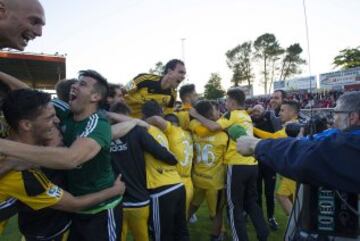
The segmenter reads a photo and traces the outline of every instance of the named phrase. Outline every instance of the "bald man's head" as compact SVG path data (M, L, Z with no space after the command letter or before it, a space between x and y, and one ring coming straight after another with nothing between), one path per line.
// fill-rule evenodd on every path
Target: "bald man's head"
M254 120L258 120L258 119L262 118L263 115L265 110L263 106L259 104L257 105L255 105L252 109L251 116Z
M38 0L0 0L0 48L11 48L19 50L24 50L30 40L32 40L42 35L42 28L45 24L45 17L43 8Z

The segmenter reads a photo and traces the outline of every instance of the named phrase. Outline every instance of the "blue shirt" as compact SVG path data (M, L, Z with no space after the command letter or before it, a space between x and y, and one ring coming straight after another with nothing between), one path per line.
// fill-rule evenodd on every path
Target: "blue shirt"
M348 192L360 193L360 125L344 131L336 129L330 129L311 138L288 138L272 140L263 140L259 142L256 148L255 153L256 158L263 163L271 167L276 171L283 175L296 180L300 182L318 186L323 186Z

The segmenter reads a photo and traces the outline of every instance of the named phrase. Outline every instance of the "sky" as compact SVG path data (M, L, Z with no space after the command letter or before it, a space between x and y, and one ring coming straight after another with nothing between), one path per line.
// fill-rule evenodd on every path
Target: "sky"
M173 58L184 58L187 71L187 82L196 84L198 92L203 92L203 88L212 73L219 73L222 78L222 84L225 89L229 87L232 73L226 64L225 52L246 41L253 41L259 36L265 33L273 33L277 38L281 46L285 48L294 43L299 43L304 50L302 57L308 61L303 0L159 0L108 0L104 1L86 0L40 0L46 12L46 25L43 30L43 36L30 43L25 51L32 52L53 54L57 52L66 55L68 78L76 77L79 70L86 69L95 69L107 78L109 82L125 84L138 74L146 72L160 60L164 63ZM304 72L298 76L305 76L333 71L332 60L343 48L353 48L360 45L360 0L306 0L305 4L308 18L311 65L303 68ZM256 79L254 87L254 94L262 94L263 89ZM260 76L259 71L255 70L256 76Z

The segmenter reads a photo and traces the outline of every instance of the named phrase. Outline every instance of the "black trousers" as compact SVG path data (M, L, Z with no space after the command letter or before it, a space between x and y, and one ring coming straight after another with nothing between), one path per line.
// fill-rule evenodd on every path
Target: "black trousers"
M274 195L276 182L276 172L270 167L261 163L259 163L259 173L257 181L258 199L258 204L262 209L262 203L263 183L264 185L267 213L267 217L270 218L274 217L275 203L275 199Z
M168 188L157 193L152 191L150 196L151 198L151 234L153 241L189 241L189 234L187 226L186 217L186 195L184 186L175 185Z
M65 230L64 232L57 235L48 239L47 238L43 238L25 237L25 240L28 241L60 241L67 240L67 236L69 235L69 230Z
M74 214L72 219L72 223L70 231L69 241L117 241L121 241L121 235L122 213L122 206L120 202L115 208L108 209L96 214Z
M246 211L250 217L254 226L259 240L263 241L267 240L269 232L261 210L257 202L257 185L258 165L227 165L227 181L226 185L227 197L227 207L230 230L234 241L249 241L248 237L246 227L243 211Z

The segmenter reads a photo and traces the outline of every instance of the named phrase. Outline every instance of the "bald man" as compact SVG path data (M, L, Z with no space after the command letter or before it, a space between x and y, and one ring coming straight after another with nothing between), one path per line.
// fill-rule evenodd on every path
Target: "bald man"
M258 195L258 203L261 208L262 206L262 199L263 185L265 190L266 206L268 222L269 225L272 230L278 230L278 224L274 216L275 206L274 199L274 195L276 180L276 172L269 167L259 162L259 168L257 185ZM276 128L272 122L271 113L270 111L266 111L262 105L258 104L252 108L251 116L255 127L270 132L275 132Z
M252 109L251 114L252 119L258 119L262 117L264 113L265 110L263 106L259 104L255 105Z
M42 34L42 28L45 24L45 17L44 10L42 6L38 0L0 0L0 49L5 48L11 48L23 51L27 45L29 41L41 36Z

